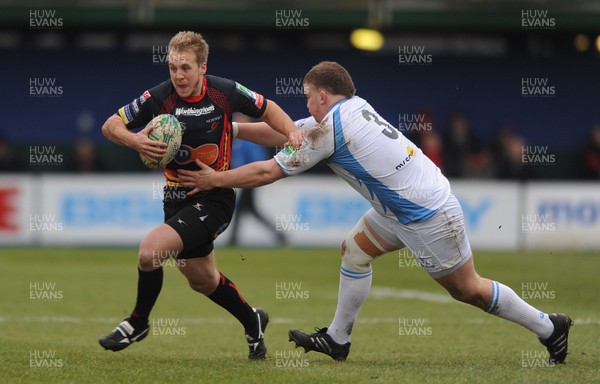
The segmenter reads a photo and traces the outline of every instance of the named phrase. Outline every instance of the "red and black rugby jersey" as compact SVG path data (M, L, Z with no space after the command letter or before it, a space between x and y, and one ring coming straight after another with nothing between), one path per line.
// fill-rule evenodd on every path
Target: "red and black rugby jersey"
M178 96L170 79L151 89L118 110L118 114L129 129L142 128L157 115L167 113L175 116L182 126L183 134L181 147L176 158L167 165L164 171L168 186L180 187L177 169L199 169L194 160L199 159L217 171L223 171L229 169L231 158L232 131L231 120L233 112L240 112L254 118L260 118L265 111L267 102L262 95L252 91L240 84L228 79L205 75L202 88L201 95L183 99Z

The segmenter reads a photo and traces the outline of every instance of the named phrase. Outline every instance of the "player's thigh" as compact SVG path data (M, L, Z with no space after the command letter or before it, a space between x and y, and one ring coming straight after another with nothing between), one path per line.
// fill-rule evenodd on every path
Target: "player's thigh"
M438 211L435 215L425 221L406 224L398 224L397 233L399 237L413 254L422 268L426 270L434 279L438 279L455 271L468 261L471 256L471 249L466 233L463 212L457 199L451 194L448 200Z
M140 264L145 270L151 267L154 269L159 267L161 262L167 258L176 256L183 248L183 243L181 238L177 232L171 227L165 224L161 224L148 233L141 243L139 251L139 258Z

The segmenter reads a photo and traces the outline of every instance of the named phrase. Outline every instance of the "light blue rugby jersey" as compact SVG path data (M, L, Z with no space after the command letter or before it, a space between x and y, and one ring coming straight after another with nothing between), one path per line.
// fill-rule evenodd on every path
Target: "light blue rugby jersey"
M432 216L448 199L450 192L449 182L436 165L423 154L421 150L385 120L362 98L356 96L342 100L331 107L322 122L318 125L313 116L296 122L297 127L306 130L301 149L291 156L284 150L275 155L275 160L286 175L293 176L310 168L324 159L331 169L368 200L376 211L403 224L424 220Z

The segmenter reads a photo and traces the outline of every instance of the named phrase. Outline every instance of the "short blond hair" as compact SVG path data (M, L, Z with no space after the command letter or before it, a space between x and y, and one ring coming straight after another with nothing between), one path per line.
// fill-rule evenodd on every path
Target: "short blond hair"
M190 31L182 31L173 36L169 43L168 48L169 53L177 51L181 51L190 49L194 51L196 55L197 62L199 65L207 62L209 50L209 46L201 34Z
M303 82L324 89L330 93L336 95L342 95L350 99L355 94L356 90L351 77L345 68L336 62L328 61L323 61L313 67L305 76Z

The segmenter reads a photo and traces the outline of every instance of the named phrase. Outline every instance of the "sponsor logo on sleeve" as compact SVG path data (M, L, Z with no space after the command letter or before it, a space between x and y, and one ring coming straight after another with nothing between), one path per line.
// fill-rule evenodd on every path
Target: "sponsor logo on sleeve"
M236 88L238 91L244 94L249 97L254 99L253 92L244 86L236 82L235 81Z
M146 91L138 98L140 106L144 104L148 98L149 99L151 97L151 93L150 95L149 91Z
M129 122L133 120L133 116L131 112L131 108L129 103L128 105L124 106L123 108L126 118L127 116L128 122Z
M257 93L253 93L256 95L255 104L258 108L262 108L264 102L264 98L263 95Z
M263 108L262 107L264 103L264 98L262 95L255 92L236 82L236 89L241 93L254 100L255 105L259 108Z
M125 107L121 107L118 111L118 113L121 118L125 124L129 124L130 120L131 121L128 117L125 111Z
M397 169L395 170L399 170L407 164L411 159L415 157L416 153L414 149L410 146L407 146L406 148L407 156L404 158L402 160L395 168Z
M138 99L134 99L132 103L131 102L131 106L133 110L134 115L135 115L139 114L140 110L140 108L139 104Z

